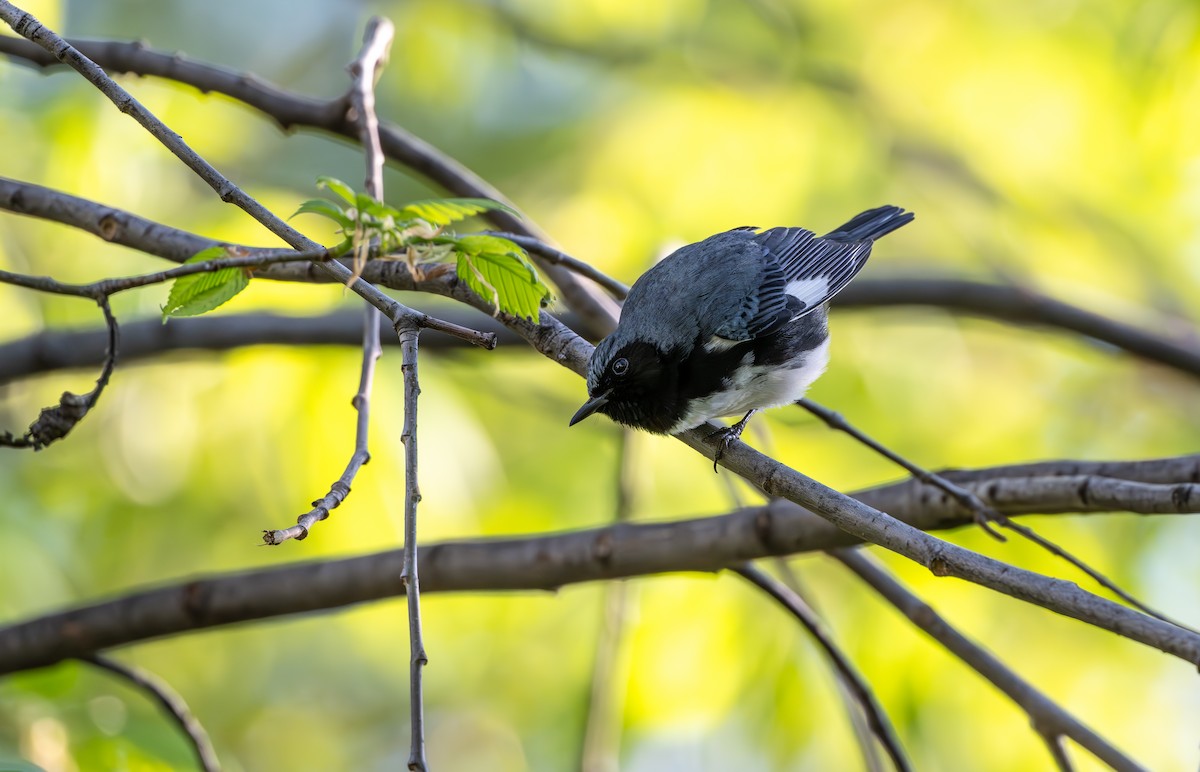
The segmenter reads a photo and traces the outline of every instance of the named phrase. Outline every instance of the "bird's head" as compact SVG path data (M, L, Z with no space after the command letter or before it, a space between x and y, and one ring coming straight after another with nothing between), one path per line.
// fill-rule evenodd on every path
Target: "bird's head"
M677 389L678 367L671 364L671 358L652 344L641 340L627 341L614 334L600 343L591 356L587 381L589 400L571 417L570 426L597 412L607 415L619 423L657 433L664 433L673 425L677 415Z

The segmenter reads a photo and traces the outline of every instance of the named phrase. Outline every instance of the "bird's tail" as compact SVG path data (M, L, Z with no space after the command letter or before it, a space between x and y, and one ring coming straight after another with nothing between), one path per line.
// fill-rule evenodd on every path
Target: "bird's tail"
M871 241L880 238L914 220L914 214L896 206L888 205L862 212L846 223L827 234L824 238L845 242Z

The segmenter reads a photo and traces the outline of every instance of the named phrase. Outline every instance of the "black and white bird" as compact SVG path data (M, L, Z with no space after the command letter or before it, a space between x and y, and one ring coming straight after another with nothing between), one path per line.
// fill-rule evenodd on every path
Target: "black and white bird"
M677 434L719 417L745 414L741 420L724 431L721 449L738 437L755 411L798 401L829 363L828 303L865 265L875 240L912 221L915 216L896 206L886 206L863 212L822 238L803 228L737 228L678 249L642 275L631 288L615 331L594 348L587 380L589 399L570 420L571 426L598 411L625 425L660 434Z

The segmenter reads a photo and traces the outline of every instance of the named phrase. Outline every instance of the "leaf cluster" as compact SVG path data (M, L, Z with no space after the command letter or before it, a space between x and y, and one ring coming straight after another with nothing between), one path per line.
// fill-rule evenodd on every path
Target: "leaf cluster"
M495 313L505 313L536 320L540 309L554 299L549 287L542 281L524 249L506 238L484 234L456 235L448 226L483 212L499 210L517 214L501 202L480 198L439 198L414 201L397 209L334 178L322 176L317 179L317 185L332 192L334 199L317 198L304 201L293 215L315 214L335 222L344 240L329 251L336 255L354 255L354 279L359 276L369 253L383 259L405 259L418 280L423 277L427 266L452 263L458 279L493 307ZM173 283L162 317L199 315L216 308L242 291L249 282L250 270L241 268L222 268L214 271L180 277ZM188 264L226 257L226 247L211 247L188 259Z

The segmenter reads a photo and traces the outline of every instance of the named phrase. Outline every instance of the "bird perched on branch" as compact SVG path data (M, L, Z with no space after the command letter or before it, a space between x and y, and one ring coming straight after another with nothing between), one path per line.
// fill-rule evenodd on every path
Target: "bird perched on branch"
M588 367L588 401L571 417L570 426L599 411L622 424L660 434L677 434L718 417L745 414L735 425L723 430L717 456L740 435L751 415L758 410L796 402L823 371L828 361L827 302L853 278L866 263L875 240L912 221L915 216L893 205L865 211L821 238L803 228L737 228L680 248L643 274L631 288L616 329L595 348Z

